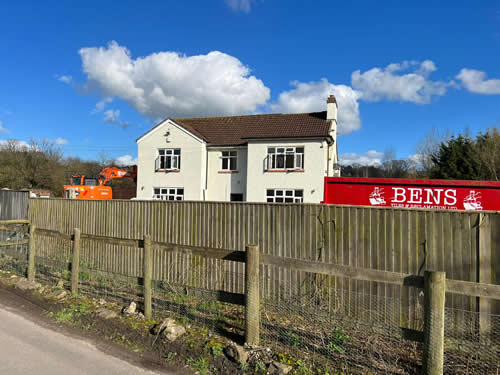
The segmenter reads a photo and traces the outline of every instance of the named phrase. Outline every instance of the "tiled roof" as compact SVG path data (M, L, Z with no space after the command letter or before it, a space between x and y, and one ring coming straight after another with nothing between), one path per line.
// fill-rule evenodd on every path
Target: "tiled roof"
M248 139L269 138L328 137L330 123L326 119L326 111L322 112L293 114L267 114L240 116L218 117L192 118L182 118L170 119L195 135L203 139L210 145L224 146L243 145L247 143Z

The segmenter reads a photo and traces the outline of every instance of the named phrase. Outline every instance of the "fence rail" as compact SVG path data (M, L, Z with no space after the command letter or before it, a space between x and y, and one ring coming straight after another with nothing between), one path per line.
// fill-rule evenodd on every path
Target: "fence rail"
M444 273L425 271L425 277L394 272L373 270L347 266L272 256L261 254L257 245L248 245L245 251L235 251L216 248L187 246L163 242L152 242L147 234L142 240L134 239L127 239L83 233L77 228L70 234L60 233L54 230L38 229L33 225L29 225L29 239L18 242L29 245L27 272L29 280L35 280L35 260L38 256L38 245L44 236L66 241L70 250L65 258L71 272L71 289L74 296L79 293L82 263L81 252L92 242L113 246L122 246L142 251L141 264L142 289L144 311L147 318L152 316L154 301L154 284L158 280L158 274L153 272L153 257L161 258L161 254L155 252L170 253L174 252L183 255L202 257L208 260L226 260L245 263L245 294L217 292L216 300L227 303L244 304L246 311L245 319L246 325L245 334L247 343L258 345L260 341L261 319L261 296L267 297L261 290L264 266L277 266L316 275L324 275L347 278L355 280L393 284L406 288L410 287L424 289L426 297L423 304L425 314L423 330L412 330L402 327L401 333L403 338L424 342L423 353L425 374L442 374L444 360L445 292L484 297L500 300L500 286L481 283L473 283L457 280L443 279ZM485 337L493 338L492 331L483 326L493 324L487 319L480 322L480 330ZM8 222L0 220L0 226L28 226L27 221ZM127 261L121 257L115 257L115 261L120 262ZM436 295L439 288L443 289ZM105 271L103 268L96 271Z
M80 280L80 287L90 288L101 280L114 285L106 290L127 297L115 280L122 279L134 290L143 288L137 278L144 278L144 235L150 235L152 252L153 309L164 308L187 314L198 297L208 303L241 299L246 287L244 249L247 244L257 244L260 250L259 291L264 310L262 340L289 341L297 335L306 335L310 327L328 322L307 348L317 351L326 342L336 342L327 331L330 326L352 327L354 338L359 321L376 334L373 323L410 334L421 332L424 321L422 292L424 271L446 272L445 298L447 340L452 336L482 344L484 337L494 337L497 343L500 327L500 302L497 298L500 278L500 213L453 212L300 204L273 204L192 202L88 201L48 199L30 201L30 217L40 235L37 240L38 262L48 269L58 264L56 274L64 276L71 264L73 228L81 228L81 273L91 281ZM298 333L281 326L282 317L291 315L294 325L302 326ZM359 362L369 350L361 340L349 348L364 347L359 353ZM462 372L461 352L456 362L450 361L454 373ZM206 320L206 308L201 305L197 316ZM378 372L387 372L392 360L388 360ZM409 363L415 359L403 357L393 361ZM471 373L490 373L489 369L479 368ZM279 331L268 330L269 325L281 325ZM486 352L500 346L496 344L483 347ZM382 342L391 341L383 332ZM403 340L393 347L407 345ZM303 347L299 339L295 346Z

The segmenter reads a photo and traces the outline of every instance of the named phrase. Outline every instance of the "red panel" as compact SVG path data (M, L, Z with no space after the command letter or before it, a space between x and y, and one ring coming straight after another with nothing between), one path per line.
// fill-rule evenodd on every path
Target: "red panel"
M398 179L350 178L325 177L324 203L331 204L410 208L438 209L479 211L483 210L500 211L500 182L484 181L435 180Z

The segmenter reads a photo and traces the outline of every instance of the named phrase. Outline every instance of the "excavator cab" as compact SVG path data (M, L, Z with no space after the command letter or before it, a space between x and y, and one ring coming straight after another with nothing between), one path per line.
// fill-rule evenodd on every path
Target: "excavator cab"
M109 185L113 179L130 178L134 179L136 182L137 173L137 169L135 165L131 171L124 170L115 167L107 168L100 172L99 176L95 177L79 176L76 175L71 177L70 184L64 186L63 197L69 199L92 199L103 200L112 199L112 189Z

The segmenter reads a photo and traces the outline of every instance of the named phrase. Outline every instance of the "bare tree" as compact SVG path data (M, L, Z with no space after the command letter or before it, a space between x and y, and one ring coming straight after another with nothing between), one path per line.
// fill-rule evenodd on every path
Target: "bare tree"
M443 131L437 128L433 128L416 146L416 154L414 160L417 165L416 169L421 170L425 177L429 177L432 173L435 167L435 166L432 160L433 155L435 158L439 152L440 145L444 142L448 141L452 137L452 133L448 129Z

